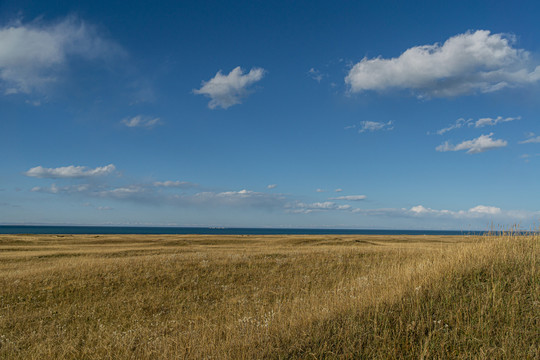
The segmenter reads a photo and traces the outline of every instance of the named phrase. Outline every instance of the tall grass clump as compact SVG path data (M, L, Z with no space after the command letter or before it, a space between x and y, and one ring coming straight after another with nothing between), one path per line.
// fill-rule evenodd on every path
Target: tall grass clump
M536 233L521 234L512 232L481 237L407 236L264 236L144 235L0 236L0 359L251 359L255 358L286 359L322 358L331 359L426 359L431 358L540 359L538 249L539 237Z

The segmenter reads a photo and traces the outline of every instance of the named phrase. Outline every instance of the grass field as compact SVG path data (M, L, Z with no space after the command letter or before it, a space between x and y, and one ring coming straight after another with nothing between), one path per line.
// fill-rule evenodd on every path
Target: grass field
M7 359L305 359L391 359L395 358L428 359L540 359L540 287L538 257L539 236L518 236L511 234L482 237L422 236L320 235L298 236L114 235L0 235L0 359Z

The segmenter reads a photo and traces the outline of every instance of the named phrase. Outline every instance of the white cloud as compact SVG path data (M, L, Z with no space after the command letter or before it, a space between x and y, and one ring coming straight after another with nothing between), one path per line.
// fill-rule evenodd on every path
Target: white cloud
M188 203L198 205L214 206L219 205L226 206L255 207L269 209L284 207L285 198L281 195L277 194L270 194L243 189L238 191L212 192L203 192L197 193L192 196L185 196L181 198L177 198L183 203Z
M83 178L107 175L117 170L113 164L110 164L102 167L97 167L93 169L90 169L84 166L70 166L54 168L46 168L39 166L30 169L24 174L30 177L47 178L55 179L58 178Z
M337 200L354 201L359 201L367 199L365 195L345 195L347 196L342 196L330 198L329 200Z
M410 211L417 214L423 214L433 212L433 210L431 209L425 208L425 207L421 205L419 205L411 207Z
M467 153L472 154L480 153L485 151L507 146L507 141L500 139L492 140L493 133L486 135L482 135L477 138L471 140L467 140L455 146L450 144L446 142L436 147L436 150L440 152L455 151L467 150Z
M381 91L389 89L411 89L420 96L448 97L477 92L491 92L505 88L534 83L540 80L540 66L531 65L527 51L513 47L514 37L503 34L492 34L486 30L473 31L451 37L442 44L425 45L409 48L397 58L386 59L379 57L371 59L365 58L352 67L345 79L352 92L360 92L368 90Z
M176 188L188 188L195 187L198 185L193 183L184 181L173 181L167 180L169 181L157 181L153 183L153 186L157 187Z
M387 122L387 123L382 122L366 121L362 121L361 124L361 128L357 132L362 133L368 131L370 132L382 130L392 130L394 129L392 120Z
M505 122L509 122L517 120L520 120L521 118L520 116L516 117L508 117L504 118L500 116L496 117L498 118L492 118L486 117L488 118L482 118L478 119L475 123L475 127L477 128L487 126L493 126L499 123Z
M265 70L261 68L253 68L245 75L239 65L231 71L228 75L223 75L220 69L213 78L208 81L203 81L200 89L193 89L194 94L203 94L211 99L208 105L209 109L214 109L219 106L226 109L233 105L240 104L242 99L250 93L249 86L261 80L265 74Z
M294 213L299 213L308 214L314 212L322 211L341 210L350 210L352 206L348 205L339 205L333 202L328 201L324 202L306 203L300 202L288 203L285 207L289 212Z
M80 193L88 191L90 189L90 185L86 184L76 185L65 186L59 187L55 184L53 184L49 187L40 187L36 186L31 189L32 192L38 192L55 194L62 193Z
M492 215L501 213L501 209L497 207L479 205L470 209L469 208L469 213L486 214L490 214Z
M488 117L484 118L481 118L476 121L472 119L467 119L461 118L457 119L454 123L445 128L441 129L436 132L438 135L442 135L445 133L455 129L461 128L465 126L471 127L472 126L478 128L486 126L493 126L505 122L509 122L519 120L521 119L521 116L515 117L509 117L503 118L501 115L496 118L492 118Z
M269 189L273 189L277 187L277 184L271 184L266 187Z
M441 129L436 132L439 135L443 135L443 134L452 130L460 128L466 125L470 125L472 121L472 119L469 119L459 118L452 124L445 128Z
M45 24L39 21L24 24L19 21L0 28L0 84L5 94L28 93L35 91L43 91L48 85L57 81L61 71L71 59L80 58L87 60L102 59L108 59L123 53L120 47L112 42L99 36L92 26L74 17L68 17L63 20L52 24Z
M134 199L139 200L142 194L148 191L144 187L137 185L129 185L126 186L100 191L96 193L98 196L107 198L107 197L123 199Z
M286 197L281 194L271 194L247 190L215 192L210 191L193 193L190 190L199 186L191 182L173 181L168 180L149 183L127 184L115 186L101 182L91 182L87 184L60 186L53 184L49 187L36 186L30 191L67 196L74 196L122 201L145 205L185 207L192 207L213 208L217 206L225 206L266 209L266 210L283 209L287 201ZM54 169L34 168L31 176L46 178L85 178L105 173L105 168L88 169L84 167L67 167ZM169 188L169 191L162 191L162 188ZM181 193L175 190L183 189Z
M535 136L535 134L531 132L532 133L527 134L528 139L524 140L519 142L519 144L533 143L540 143L540 136Z
M344 190L340 188L338 188L334 190L336 191L334 192L341 192Z
M495 216L503 218L506 217L516 216L517 212L513 211L504 211L497 207L481 205L476 206L467 210L461 210L455 211L443 209L439 210L426 207L422 205L417 205L408 209L404 208L369 209L355 209L351 212L373 216L403 217L424 218L436 218L459 219L491 218L491 217ZM531 213L521 212L521 218L529 216L533 216L539 212L533 212Z
M151 128L157 125L161 124L161 122L160 118L154 117L150 117L139 115L136 116L131 118L125 118L120 122L128 127L140 127Z
M319 188L315 190L317 191L316 192L320 193L325 192L326 192L326 190Z

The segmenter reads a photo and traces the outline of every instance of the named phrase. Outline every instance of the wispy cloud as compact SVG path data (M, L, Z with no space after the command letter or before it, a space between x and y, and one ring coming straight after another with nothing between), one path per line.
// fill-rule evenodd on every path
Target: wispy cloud
M308 74L311 78L319 83L321 82L324 76L320 71L314 68L310 68L310 69L308 72Z
M92 169L85 166L76 166L72 165L64 167L52 168L47 168L40 166L34 167L25 172L25 175L30 177L45 178L55 179L62 178L86 178L107 175L114 172L117 168L112 164L110 164L105 166Z
M20 21L16 21L7 26L0 28L0 84L5 94L30 93L37 91L44 91L48 85L57 81L61 76L61 72L71 60L76 59L92 60L99 59L111 59L124 53L120 46L100 36L93 26L73 16L71 16L53 23L47 23L37 20L31 23L24 24Z
M445 128L441 129L436 132L438 135L442 135L447 132L460 128L461 128L466 125L471 125L473 120L469 119L459 118L452 124Z
M267 184L267 189L273 189L277 187L277 184L269 184L268 186Z
M191 182L183 181L175 180L177 181L166 180L168 181L159 181L153 182L153 186L157 187L172 188L190 188L197 187L197 184Z
M398 216L402 217L429 218L437 217L448 218L456 218L460 219L469 218L488 218L494 216L498 216L502 217L507 216L512 216L516 218L520 212L512 211L504 211L498 207L482 205L478 205L467 210L457 210L457 211L441 209L434 209L421 205L417 205L410 208L397 208L375 209L354 209L352 213L357 213L365 215L376 216L389 216L393 217ZM533 215L531 214L533 213L521 212L521 217Z
M287 201L283 195L258 192L246 190L216 192L212 191L175 193L173 189L193 189L195 184L187 182L180 182L167 181L148 184L127 184L119 186L113 186L105 184L97 184L93 183L85 184L60 186L53 184L49 187L34 187L30 191L60 195L76 195L80 197L95 198L136 203L146 205L159 206L163 205L183 207L208 207L213 208L217 206L250 207L265 209L275 209L283 208ZM161 190L164 188L171 188L171 192Z
M532 133L527 134L528 139L519 142L519 144L536 143L540 143L540 136L535 136L535 134L531 132Z
M522 159L527 163L529 163L531 158L533 158L540 157L540 154L536 153L538 154L523 154L518 157Z
M242 206L265 208L282 208L286 200L282 195L251 191L246 189L237 191L213 192L202 192L194 194L192 197L184 198L191 202L203 205L209 205Z
M211 110L219 107L226 109L241 102L250 92L249 87L253 84L261 80L265 74L265 70L261 68L252 68L246 75L239 65L227 75L222 74L221 69L210 81L203 81L200 89L194 89L193 93L208 96L211 100L208 105Z
M318 202L310 203L298 202L288 203L285 207L289 213L299 213L308 214L314 212L326 211L339 210L350 210L352 206L348 205L339 205L333 202L328 201L324 202Z
M31 189L32 192L37 192L54 194L65 193L80 193L88 191L91 187L87 184L76 185L60 186L60 187L53 183L50 187L42 187L36 186Z
M461 118L457 119L454 123L445 128L436 131L437 135L442 135L447 132L467 126L468 127L472 127L479 128L487 126L493 126L502 123L515 121L521 119L521 116L513 117L505 117L499 116L495 118L485 117L487 118L480 118L475 121L471 118L467 119Z
M188 188L195 187L198 185L193 183L185 181L178 181L180 180L174 181L169 180L165 181L159 181L153 182L153 186L157 187L174 188Z
M359 201L364 200L367 198L366 195L345 195L347 196L342 196L329 198L329 200L337 200L354 201Z
M477 138L470 140L463 141L462 143L455 145L446 142L436 147L436 150L440 152L456 151L467 150L467 153L474 154L484 152L490 150L507 146L507 141L500 139L492 140L493 133L486 135L482 135Z
M159 117L152 117L140 115L135 116L130 118L126 118L121 121L121 123L130 128L136 127L151 128L162 123Z
M488 118L482 118L478 119L475 123L475 127L477 128L487 126L493 126L498 124L499 123L509 122L519 120L521 119L521 116L515 117L508 117L504 118L501 116L496 117L498 118L492 118L486 117Z
M396 58L385 59L380 57L370 59L365 58L352 67L345 79L352 92L360 92L368 90L381 91L389 89L411 89L420 96L437 97L449 97L478 92L488 93L505 88L535 83L540 80L540 67L530 61L529 52L513 47L514 37L503 34L492 34L486 30L473 31L451 37L442 44L423 45L410 48Z
M359 133L370 132L385 130L383 131L389 131L394 129L392 120L385 123L383 122L366 121L362 121L360 124L360 128L358 131Z

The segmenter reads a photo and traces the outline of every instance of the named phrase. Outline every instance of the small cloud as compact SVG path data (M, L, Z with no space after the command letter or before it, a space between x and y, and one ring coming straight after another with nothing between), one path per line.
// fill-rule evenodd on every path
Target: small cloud
M113 208L108 206L100 206L96 208L100 211L108 211L113 210Z
M299 213L308 214L314 212L326 211L339 210L350 210L352 206L348 205L338 205L333 202L328 201L324 202L306 203L300 202L296 202L291 204L285 205L287 210L292 213Z
M37 100L32 100L34 101L28 100L26 100L25 103L33 106L38 107L42 105L41 101Z
M160 119L161 118L154 117L150 117L139 115L136 116L131 118L126 118L121 121L121 123L130 128L137 127L151 128L162 123Z
M338 188L334 190L336 191L334 192L341 192L344 190L340 188Z
M429 208L425 208L425 207L421 205L416 205L418 206L413 206L409 211L416 214L424 214L436 212L437 211Z
M214 192L203 192L195 194L189 198L185 197L183 200L193 204L206 205L244 206L264 208L268 209L281 208L283 205L285 200L282 195L270 194L243 189L238 191L228 191L216 193Z
M501 209L497 207L489 206L479 205L470 209L469 210L470 213L496 215L494 214L499 214L501 213Z
M226 109L236 104L240 104L242 99L246 97L250 92L249 87L253 84L261 80L265 74L265 70L261 68L252 68L249 73L245 74L239 65L227 75L222 74L221 70L216 73L215 77L207 81L203 81L200 89L194 89L192 93L208 96L211 100L208 105L211 110L219 107Z
M519 142L519 144L536 143L540 143L540 136L535 136L535 134L531 132L532 133L527 134L528 139L524 140Z
M445 128L441 129L436 132L438 135L442 135L445 133L455 129L461 128L465 126L471 127L472 126L478 128L486 126L493 126L505 122L509 122L521 119L521 116L515 117L509 117L503 118L501 115L496 118L492 118L488 117L484 118L481 118L476 121L472 119L467 119L461 118L457 119L454 123Z
M326 190L318 188L317 190L316 188L316 192L321 193L326 192Z
M498 118L492 118L486 117L488 118L482 118L478 119L475 123L475 127L477 128L487 126L493 126L499 123L515 121L516 120L520 120L522 116L514 117L508 117L504 118L500 116L496 117Z
M485 93L497 91L504 88L521 86L538 82L540 78L540 67L531 62L530 52L513 47L514 37L503 34L492 34L485 29L456 35L446 40L442 45L438 43L412 47L403 52L398 58L387 58L377 57L372 59L364 58L353 66L346 77L345 82L353 93L365 91L384 91L390 89L410 89L420 97L450 97L479 92Z
M540 154L523 154L518 157L522 159L527 163L529 163L531 158L540 157Z
M394 129L392 120L387 122L388 123L369 121L363 121L362 123L361 121L361 126L358 132L361 133L368 131L371 132L383 130L385 131L389 131Z
M404 218L431 219L444 219L449 220L456 219L460 221L477 219L482 220L490 220L517 222L524 220L529 220L533 221L540 216L540 212L536 212L515 210L503 210L500 208L492 206L478 205L467 210L457 210L457 211L441 209L441 210L429 208L422 205L417 205L410 208L361 209L357 208L351 211L354 213L371 216L382 216L387 218L406 217Z
M492 139L493 133L486 135L482 135L477 138L470 140L465 141L455 146L450 144L446 142L436 147L436 151L442 152L467 150L467 153L472 154L480 153L485 151L508 146L507 145L507 141L499 139L496 140Z
M72 194L75 193L80 193L87 192L91 187L87 184L75 185L59 187L55 184L53 184L49 187L41 187L37 186L32 188L30 191L33 192L47 193L51 194L68 193Z
M313 79L319 83L321 82L324 76L319 70L312 68L310 68L309 72L308 70L308 75Z
M271 184L266 187L269 189L273 189L277 187L277 184Z
M436 132L439 135L443 135L443 134L452 130L460 128L468 124L470 125L471 124L473 120L471 119L458 118L455 123L452 124L445 128L441 129Z
M53 168L46 168L39 166L32 168L25 172L25 175L30 177L45 178L55 179L60 178L84 178L108 175L116 170L116 167L112 164L101 167L97 167L93 169L90 169L84 166L72 166Z
M342 196L330 198L329 200L337 200L354 201L358 201L365 200L367 197L364 195L345 195L347 196Z
M170 181L162 181L164 182L157 181L153 183L153 186L157 187L176 188L188 188L195 187L198 185L193 183L184 181L172 181L168 180Z

